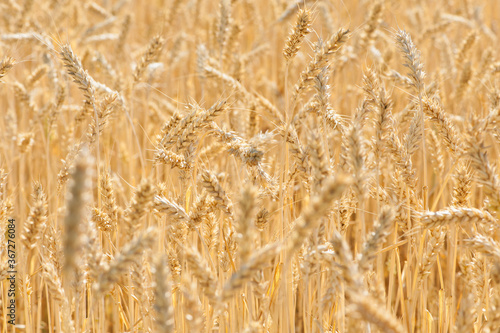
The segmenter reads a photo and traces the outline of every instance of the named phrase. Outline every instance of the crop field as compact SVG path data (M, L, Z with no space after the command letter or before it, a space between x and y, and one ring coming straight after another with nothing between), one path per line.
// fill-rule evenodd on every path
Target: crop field
M500 0L115 0L1 0L0 5L0 299L0 332L51 333L152 332L241 333L379 333L500 332L500 174L495 166L500 160Z

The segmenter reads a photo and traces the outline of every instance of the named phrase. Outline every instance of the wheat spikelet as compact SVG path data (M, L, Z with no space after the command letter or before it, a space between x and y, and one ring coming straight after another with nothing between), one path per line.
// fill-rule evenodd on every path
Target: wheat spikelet
M164 213L174 220L180 220L184 221L189 219L189 217L184 208L183 208L176 203L166 199L160 196L155 196L154 207L155 210L161 213Z
M99 293L105 293L123 274L127 272L130 265L138 262L142 254L145 249L151 247L155 237L155 231L153 228L149 228L136 236L122 248L121 252L108 264L110 265L106 267L99 273L94 289Z
M483 186L485 193L490 196L491 206L496 210L500 210L500 181L496 172L495 166L490 163L486 152L483 145L482 133L479 132L481 127L472 129L475 133L467 137L466 142L466 154L480 182Z
M467 240L467 244L472 248L487 255L493 257L497 261L500 257L500 245L494 240L488 237L482 235L478 235L473 238Z
M169 165L173 168L176 168L188 170L191 169L192 166L187 162L185 157L181 155L174 153L174 152L159 148L156 152L154 158L156 163L160 163Z
M116 199L113 186L111 175L106 171L101 173L101 178L100 176L99 184L100 192L102 196L103 206L105 212L115 224L118 217L119 210L116 203Z
M113 229L113 225L111 220L109 216L104 212L97 208L93 208L92 211L92 215L91 219L98 229L103 231L105 232L109 232Z
M389 333L401 333L406 331L400 321L377 303L376 299L366 295L361 294L358 292L354 291L349 293L349 297L355 305L355 308L357 312L364 320L372 323L379 327L383 331Z
M382 207L379 217L379 223L375 230L364 246L359 263L359 268L366 271L368 263L373 259L378 248L381 243L382 245L389 234L393 225L393 210L388 206Z
M134 83L136 83L140 80L146 69L150 64L156 61L160 57L165 41L161 36L155 36L150 42L147 50L142 57L141 60L137 66L134 73Z
M283 55L287 62L291 61L295 56L299 50L303 40L310 31L310 27L312 22L311 13L308 9L300 9L297 14L296 26L292 29L287 40L285 47L283 50Z
M199 285L203 288L205 294L210 300L215 301L217 297L217 280L208 265L197 251L192 249L186 248L184 252L186 256L186 260L194 275L198 280Z
M462 63L466 60L468 59L468 51L472 49L478 37L478 33L477 32L473 30L466 37L463 41L458 50L455 57L455 64L458 69Z
M455 155L460 155L462 148L462 141L456 130L451 122L440 106L434 101L424 97L423 103L424 107L424 112L435 124L438 130L438 132L445 144L448 149Z
M442 227L436 227L438 228L431 229L423 258L419 268L419 272L418 278L420 283L431 273L431 269L436 261L439 254L444 244L445 238L445 232L443 232Z
M467 168L464 164L460 164L458 168L456 177L457 183L454 188L453 195L453 205L460 207L468 207L468 201L472 193L471 192L472 175L468 167Z
M165 332L174 331L175 327L174 312L172 300L172 291L171 286L168 280L169 275L166 261L162 258L157 258L154 264L155 286L155 299L154 308L157 314L156 322L159 329Z
M234 216L233 209L233 205L226 193L221 186L215 175L211 173L207 170L206 170L201 173L202 184L206 191L211 195L223 212L231 216Z
M64 270L68 272L75 270L78 263L77 255L80 250L82 225L86 217L86 206L89 200L89 192L91 184L90 176L91 178L90 168L92 160L88 152L87 148L84 148L81 154L78 158L71 173L71 181L70 188L67 195L67 210L64 222L65 230L65 239L64 243L65 259Z
M48 69L49 68L45 65L40 65L33 71L27 79L27 81L26 85L28 88L32 88L35 84L38 81L47 73ZM1 72L1 68L0 70Z
M364 50L362 49L366 48L370 41L373 39L379 24L380 24L383 8L383 1L378 1L373 4L370 10L368 19L366 24L361 35L361 38L358 45L359 49Z
M298 220L294 228L290 237L290 248L293 250L297 250L309 235L309 233L317 227L319 223L319 219L327 213L333 200L338 199L346 188L352 181L346 176L338 176L334 179L326 179L318 195L313 200L309 206L304 212L302 218Z
M78 85L80 90L82 90L85 98L85 103L93 107L95 106L95 89L93 80L87 72L83 68L82 64L79 59L74 53L70 45L67 44L62 46L60 53L61 58L67 70L68 74L72 77L74 82Z
M14 66L15 62L15 61L13 58L9 57L4 57L0 63L0 79L2 79L10 69Z
M314 58L308 65L305 70L301 73L299 81L295 87L293 100L297 99L301 93L311 85L313 80L321 70L328 65L333 55L339 51L349 36L349 30L341 28L337 33L324 43L315 54Z
M141 217L145 215L149 210L149 208L152 204L155 191L154 187L149 179L143 179L136 190L129 206L124 213L126 233L125 236L129 239L134 235L135 231L139 229L140 225L140 221Z
M424 82L425 73L423 70L423 65L420 58L420 51L417 49L410 36L407 32L403 30L399 30L396 36L396 41L402 52L406 60L405 65L410 71L409 74L412 84L418 91L422 91Z
M449 207L447 209L435 212L427 212L421 215L421 221L422 225L427 228L434 228L440 226L445 226L451 223L465 224L468 223L486 223L494 226L497 222L495 218L490 213L474 208L462 208Z
M252 255L242 266L237 272L232 275L230 279L226 282L222 290L220 297L221 301L226 301L234 295L238 291L243 287L245 283L249 281L251 277L255 275L259 269L262 269L265 264L277 254L279 250L279 246L276 244L271 244L261 249Z
M40 183L36 182L33 186L33 193L32 195L33 203L28 219L24 228L24 232L21 238L24 244L28 249L32 249L37 247L39 241L42 235L47 222L48 214L48 210L47 197Z

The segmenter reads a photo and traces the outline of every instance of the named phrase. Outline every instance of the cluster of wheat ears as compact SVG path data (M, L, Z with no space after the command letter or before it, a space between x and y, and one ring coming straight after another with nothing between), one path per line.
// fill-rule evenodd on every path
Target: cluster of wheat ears
M500 147L500 2L496 0L349 0L183 0L43 0L6 0L0 2L0 308L0 332L395 332L500 332L500 179L495 167ZM7 223L15 218L16 323L10 324L10 274Z

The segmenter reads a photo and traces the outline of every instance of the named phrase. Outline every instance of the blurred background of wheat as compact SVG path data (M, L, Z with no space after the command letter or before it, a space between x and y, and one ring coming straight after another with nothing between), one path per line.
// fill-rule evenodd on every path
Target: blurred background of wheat
M0 3L0 225L0 332L499 332L500 322L500 181L495 167L500 141L500 66L498 49L500 2L496 0L373 1L195 0L95 0L5 0ZM17 328L7 324L8 279L6 230L8 218L15 218L17 229Z

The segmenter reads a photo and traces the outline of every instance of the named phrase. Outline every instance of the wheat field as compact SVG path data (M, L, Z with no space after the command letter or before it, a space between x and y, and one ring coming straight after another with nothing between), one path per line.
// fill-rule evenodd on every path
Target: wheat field
M119 332L242 332L321 332L500 332L500 178L496 167L500 146L500 1L496 0L183 0L2 0L0 10L0 333Z

